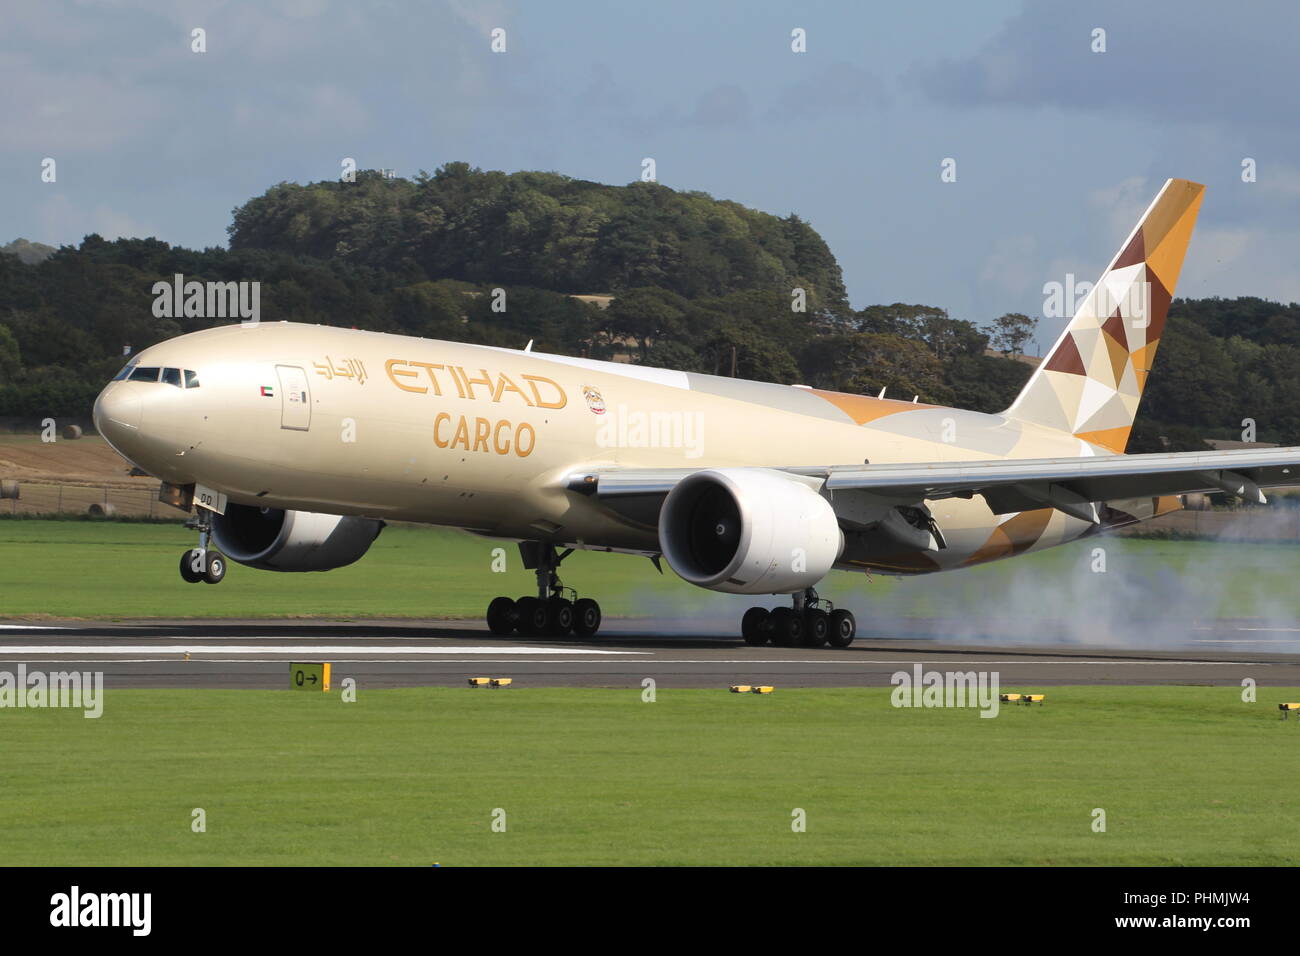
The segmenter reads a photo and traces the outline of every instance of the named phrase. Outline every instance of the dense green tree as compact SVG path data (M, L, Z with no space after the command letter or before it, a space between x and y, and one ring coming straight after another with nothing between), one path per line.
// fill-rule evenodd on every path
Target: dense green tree
M427 278L525 285L571 293L616 292L653 285L692 298L723 294L745 288L767 288L789 296L794 288L804 289L811 308L847 312L847 300L838 264L819 235L797 216L779 218L697 192L677 192L658 183L635 182L618 188L543 172L505 173L475 169L464 163L448 163L430 175L423 172L413 180L386 178L373 171L359 171L355 182L281 183L235 210L229 232L232 251L258 249L390 269L414 266Z
M1168 322L1165 327L1157 352L1154 369L1148 378L1141 407L1143 418L1171 425L1194 424L1215 428L1226 427L1239 412L1234 395L1234 376L1232 365L1219 340L1195 323Z
M945 362L944 379L952 391L954 405L960 408L989 413L1001 412L1010 406L1032 373L1033 367L1027 363L1002 357L981 354L957 354Z
M1023 354L1025 345L1032 339L1037 327L1038 320L1021 313L1009 313L998 317L986 331L993 348L1008 356Z
M668 339L662 339L655 342L648 351L644 360L637 363L653 367L692 372L711 372L711 368L705 368L703 359L698 351L683 341Z
M18 341L8 326L0 323L0 384L7 384L12 383L19 378L22 370L21 352Z
M645 362L653 344L662 339L680 340L685 332L684 321L688 305L685 299L667 290L651 287L639 287L620 295L613 300L602 316L601 329L611 342L629 341L637 346L639 362Z
M938 357L921 342L892 333L849 332L831 334L812 339L800 355L806 383L817 387L858 394L878 394L884 387L888 398L910 400L915 396L927 403L949 403L953 392L943 380L943 366Z
M797 216L777 218L696 192L678 192L653 182L614 188L544 172L508 174L452 163L408 181L362 172L355 183L280 184L235 211L230 248L186 249L153 239L86 238L79 244L24 257L0 254L0 415L85 415L103 382L121 366L124 345L137 352L162 339L231 320L154 316L154 283L181 274L188 280L261 282L261 316L519 348L532 339L535 351L634 361L649 365L869 394L944 403L990 412L1007 408L1032 370L1028 362L986 355L990 332L931 305L896 303L849 310L838 267L821 237ZM1239 438L1249 418L1262 441L1300 442L1300 307L1254 298L1175 300L1132 436L1131 450L1192 449L1204 438ZM998 320L1016 336L1033 325L1032 318L1013 314ZM568 293L614 294L604 312ZM1000 336L997 346L1014 353L1024 341Z

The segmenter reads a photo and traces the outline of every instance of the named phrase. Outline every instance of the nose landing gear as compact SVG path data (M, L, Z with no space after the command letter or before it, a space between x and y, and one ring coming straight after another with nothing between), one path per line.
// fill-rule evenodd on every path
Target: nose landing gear
M180 558L179 569L182 579L188 583L197 583L201 581L210 584L218 584L223 580L226 573L226 560L224 556L208 547L211 533L211 512L205 509L199 508L194 516L186 523L186 527L199 530L199 548L186 550Z
M493 599L487 610L486 618L489 630L496 636L507 636L514 632L531 637L562 637L571 634L588 639L599 631L602 617L599 603L589 598L578 599L575 589L564 587L558 577L558 567L574 550L569 548L558 555L553 544L538 542L520 542L520 550L525 567L535 570L538 591L537 596L525 596L515 600L504 596Z
M819 647L827 645L837 648L850 647L856 634L856 622L853 614L845 609L835 609L830 601L819 598L815 590L810 588L805 591L792 595L792 607L779 607L771 610L761 607L750 608L743 616L741 628L743 641L750 646L763 646L770 642L779 647Z

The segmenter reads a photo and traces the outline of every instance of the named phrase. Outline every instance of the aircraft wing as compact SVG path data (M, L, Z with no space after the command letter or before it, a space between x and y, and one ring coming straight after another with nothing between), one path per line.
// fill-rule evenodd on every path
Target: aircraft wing
M1060 458L824 466L792 466L769 468L799 477L823 480L830 491L859 491L900 504L954 497L983 496L997 515L1049 506L1088 521L1100 522L1094 502L1200 492L1226 492L1264 504L1263 487L1300 484L1300 447ZM602 470L569 474L568 488L604 499L659 499L686 476L703 468Z

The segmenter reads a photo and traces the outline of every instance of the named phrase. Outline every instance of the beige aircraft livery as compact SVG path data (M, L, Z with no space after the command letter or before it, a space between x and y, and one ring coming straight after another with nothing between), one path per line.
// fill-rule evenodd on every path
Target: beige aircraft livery
M944 571L1047 548L1178 509L1186 492L1224 491L1263 503L1262 487L1295 484L1300 448L1125 456L1126 443L1156 352L1204 190L1198 183L1168 180L1013 404L997 414L601 361L294 323L248 323L186 334L144 350L106 386L94 406L97 428L128 461L162 480L164 500L193 512L200 545L182 555L180 572L187 581L220 582L228 559L256 568L286 572L330 570L361 559L388 519L431 523L518 542L526 565L537 573L537 594L491 601L486 622L495 634L594 636L600 625L599 603L562 586L557 569L574 548L663 556L678 575L698 587L730 593L788 595L789 604L747 610L739 628L749 644L848 646L855 636L855 616L817 596L816 586L832 569L910 574Z

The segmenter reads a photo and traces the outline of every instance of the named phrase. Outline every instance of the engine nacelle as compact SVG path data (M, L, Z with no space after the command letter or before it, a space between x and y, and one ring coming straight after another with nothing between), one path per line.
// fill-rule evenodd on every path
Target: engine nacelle
M229 504L224 515L213 515L212 536L214 545L231 560L263 570L294 572L330 570L351 564L364 555L384 526L384 522L373 519Z
M681 480L666 497L659 516L660 548L675 572L693 585L730 593L792 593L813 586L827 574L843 549L843 536L831 504L804 482L776 471L726 468L696 472Z

